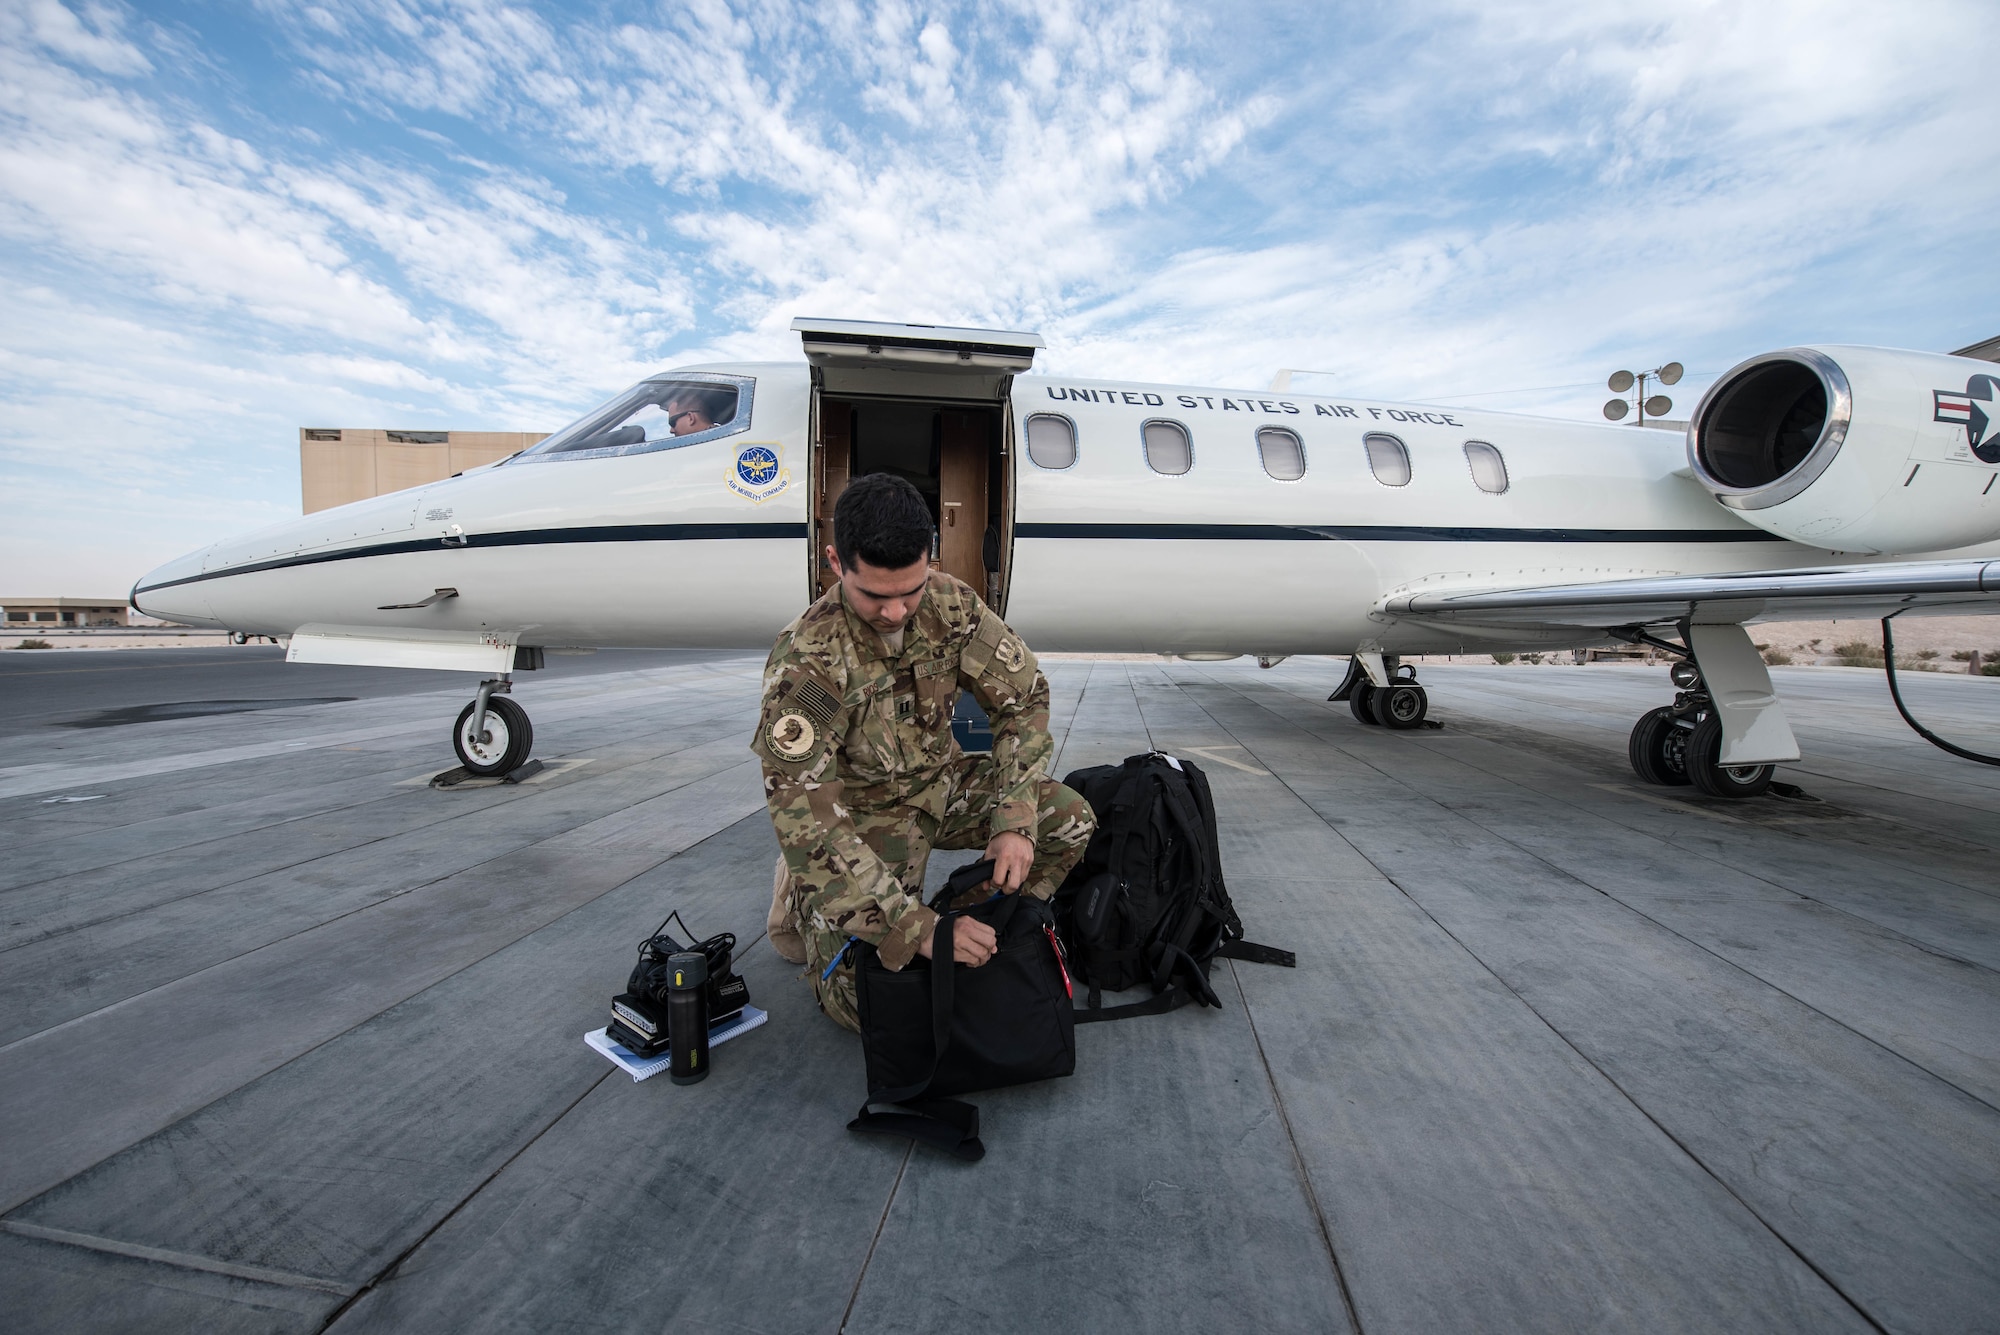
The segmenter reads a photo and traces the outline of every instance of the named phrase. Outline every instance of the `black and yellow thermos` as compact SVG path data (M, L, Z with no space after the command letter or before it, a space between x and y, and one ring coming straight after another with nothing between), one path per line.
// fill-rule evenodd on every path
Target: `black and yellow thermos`
M669 1072L673 1083L683 1085L696 1083L706 1078L709 1066L707 995L708 966L706 956L698 951L672 954L668 959L669 974L668 1020L670 1049Z

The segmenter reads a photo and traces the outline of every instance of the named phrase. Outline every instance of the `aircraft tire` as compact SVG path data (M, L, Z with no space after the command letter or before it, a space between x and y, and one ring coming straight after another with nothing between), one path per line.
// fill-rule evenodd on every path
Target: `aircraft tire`
M1369 726L1379 726L1379 720L1374 713L1373 700L1377 690L1370 681L1364 677L1355 683L1348 697L1351 712L1357 721Z
M495 695L489 699L486 724L489 741L481 742L471 737L471 721L476 702L469 702L461 712L453 729L454 748L462 766L471 774L488 777L507 774L528 761L533 743L532 726L525 709L505 696Z
M1691 782L1701 791L1713 797L1739 799L1760 795L1770 787L1775 771L1775 765L1723 766L1718 763L1723 737L1719 716L1711 711L1697 724L1687 745L1686 766Z
M1409 730L1419 728L1423 723L1428 707L1427 693L1422 686L1401 683L1382 689L1373 691L1371 706L1377 722L1391 730Z
M1664 786L1678 786L1692 783L1687 771L1688 732L1676 726L1674 709L1663 706L1642 715L1633 728L1628 745L1628 758L1635 773L1646 783Z

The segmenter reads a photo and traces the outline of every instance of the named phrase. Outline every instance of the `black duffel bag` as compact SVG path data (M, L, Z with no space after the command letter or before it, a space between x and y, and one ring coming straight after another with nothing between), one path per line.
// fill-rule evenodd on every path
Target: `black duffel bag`
M957 871L932 903L939 913L930 961L916 955L898 972L883 966L874 948L857 942L856 997L866 1064L868 1098L848 1129L905 1136L931 1144L969 1162L983 1158L977 1107L950 1096L1072 1074L1075 1063L1071 987L1048 903L1019 894L1000 894L964 909L946 908L989 879L994 864L984 860ZM953 934L959 918L977 919L994 929L999 949L976 969L953 962Z

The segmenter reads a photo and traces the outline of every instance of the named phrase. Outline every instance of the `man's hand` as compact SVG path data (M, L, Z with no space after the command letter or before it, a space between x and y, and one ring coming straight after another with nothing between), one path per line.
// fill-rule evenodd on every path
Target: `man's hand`
M1022 888L1034 857L1035 845L1032 839L1022 833L1009 831L995 834L986 846L985 857L995 863L990 882L994 889L1007 893L1014 893Z
M959 917L953 923L954 960L972 967L977 967L989 961L997 949L997 937L991 926L969 918ZM927 934L917 946L917 953L928 959L933 957L934 935Z

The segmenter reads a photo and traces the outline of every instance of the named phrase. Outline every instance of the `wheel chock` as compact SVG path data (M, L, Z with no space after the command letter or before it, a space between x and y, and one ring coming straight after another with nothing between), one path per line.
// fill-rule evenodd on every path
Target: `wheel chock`
M496 783L519 784L543 771L545 767L540 759L531 759L504 775L481 775L472 773L462 765L436 774L429 781L429 787L440 789L455 787L468 783L489 786Z

